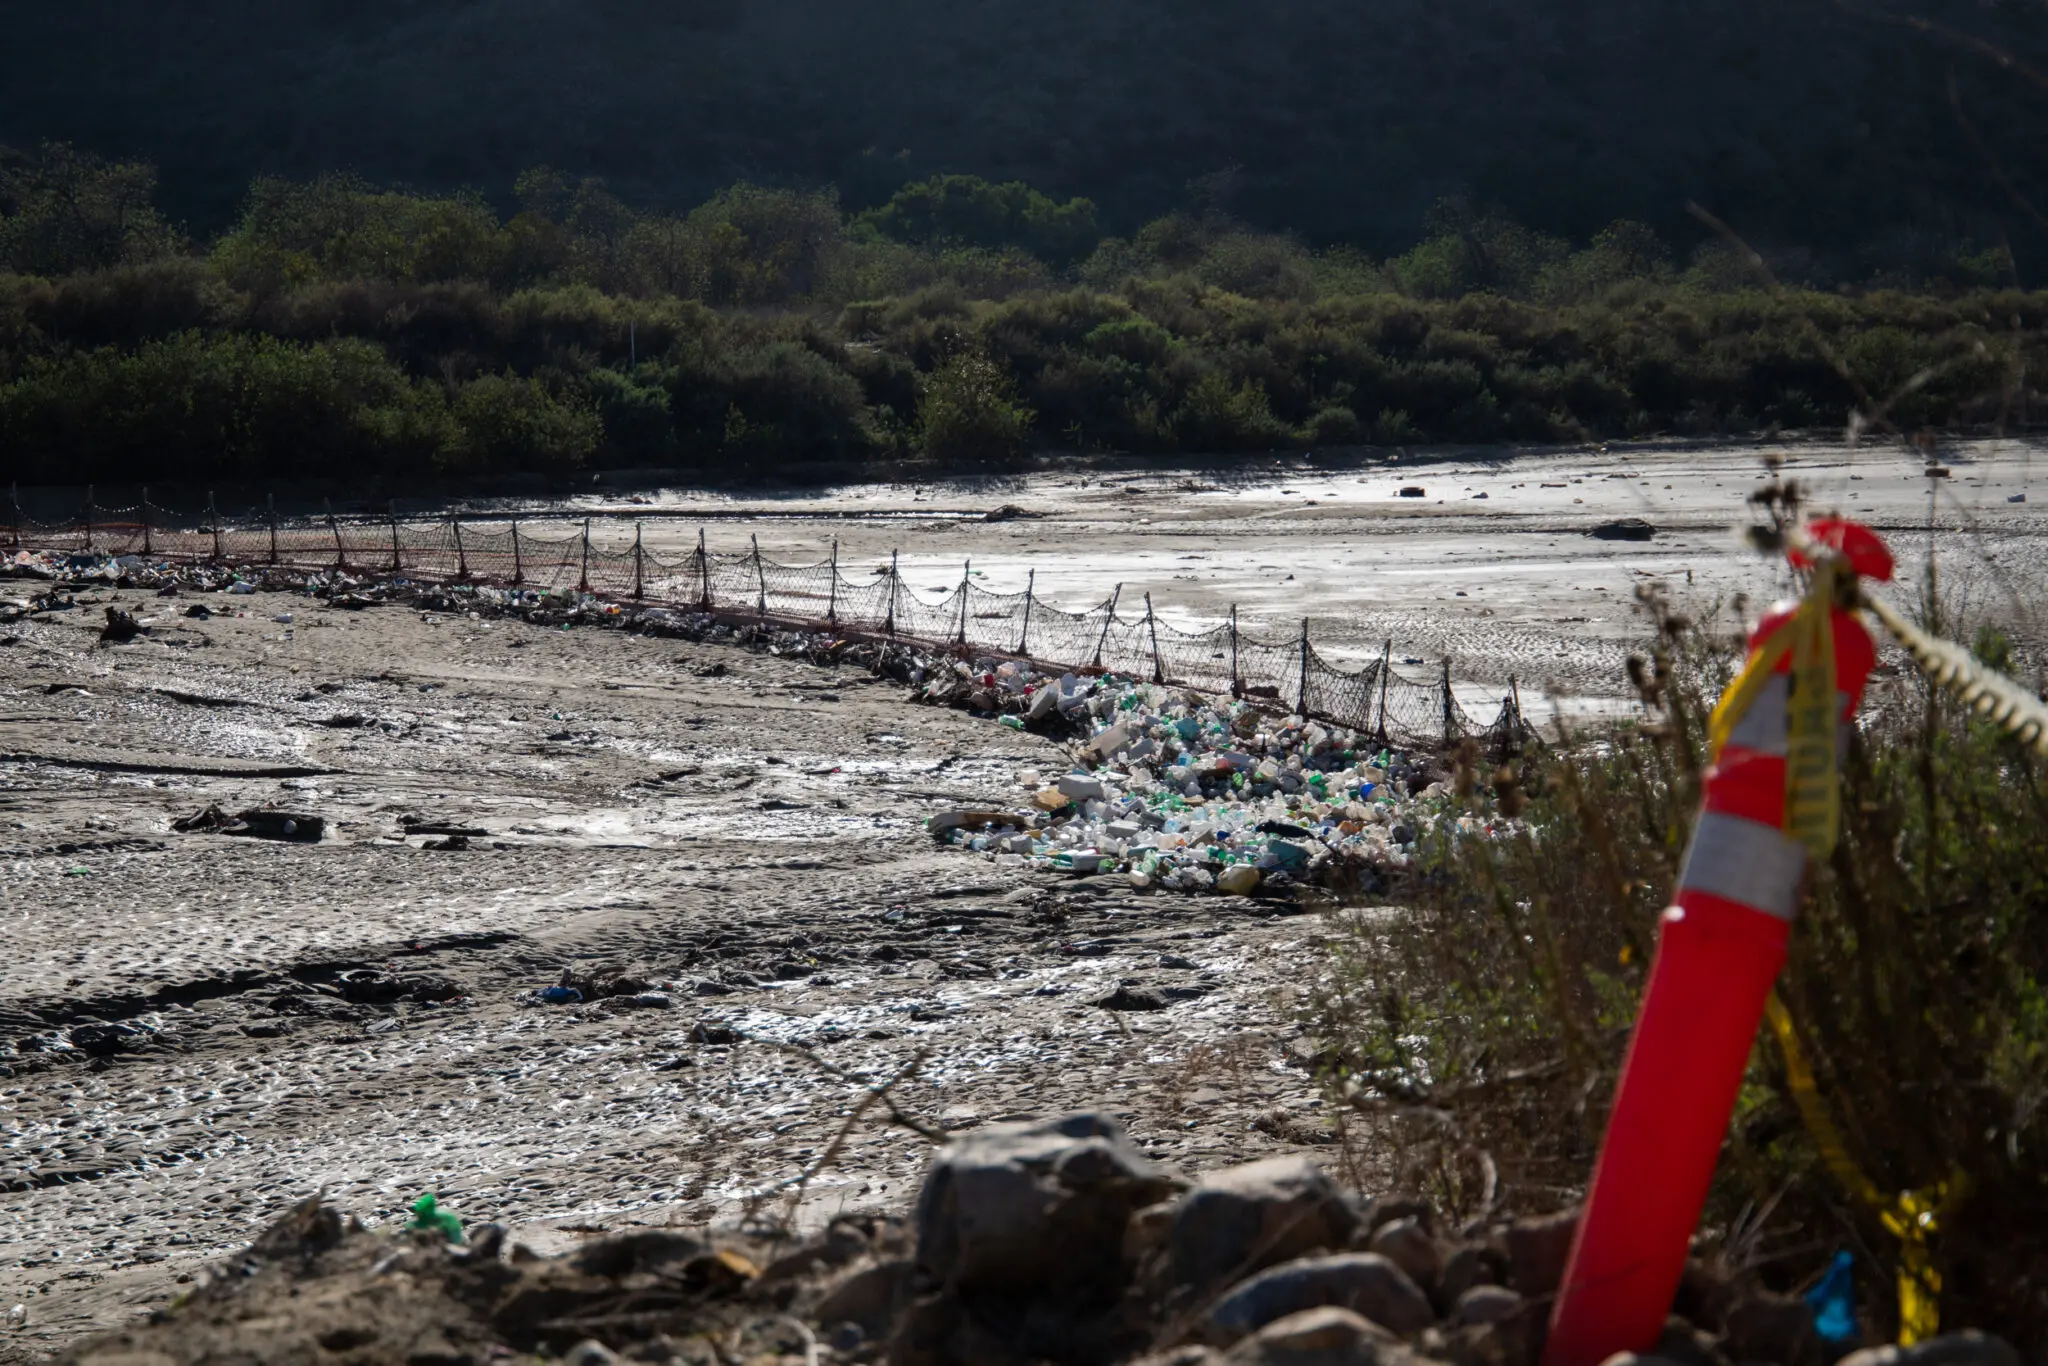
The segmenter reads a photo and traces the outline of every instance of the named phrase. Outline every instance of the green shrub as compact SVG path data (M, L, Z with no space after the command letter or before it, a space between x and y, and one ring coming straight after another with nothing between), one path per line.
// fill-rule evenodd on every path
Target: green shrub
M188 331L126 352L111 348L29 360L16 380L0 388L0 448L22 452L28 479L52 480L312 476L343 466L401 468L432 455L445 432L435 418L442 405L435 391L411 382L372 344L348 338L306 346L261 336L231 335L215 338Z
M51 277L143 263L174 254L183 249L182 237L151 204L156 182L156 168L141 163L110 162L62 143L45 144L36 157L21 156L0 147L0 271Z
M1034 414L1016 399L1012 381L999 364L984 351L968 349L947 358L927 377L918 412L919 439L925 454L940 460L980 460L1006 458L1022 452L1029 435Z
M1311 1024L1325 1040L1331 1091L1358 1124L1391 1126L1409 1176L1466 1209L1482 1201L1489 1166L1506 1208L1543 1209L1577 1196L1591 1168L1646 971L1699 799L1704 716L1736 662L1721 636L1666 619L1651 657L1635 666L1646 714L1539 756L1489 789L1482 766L1460 780L1482 825L1527 796L1524 823L1490 839L1457 829L1455 799L1425 842L1410 909L1356 918L1336 937L1334 967L1316 989ZM1950 1183L1958 1202L1943 1212L1935 1253L1945 1272L1943 1328L1982 1326L2037 1346L2048 1341L2048 1311L2031 1273L2048 1249L2048 866L2039 839L2048 822L2048 774L2023 748L1907 679L1866 703L1867 728L1845 760L1842 838L1833 858L1813 873L1781 986L1830 1111L1859 1167L1887 1193ZM1819 1268L1836 1246L1851 1246L1884 1269L1862 1281L1879 1338L1887 1328L1898 1243L1830 1174L1792 1099L1779 1053L1765 1031L1737 1109L1703 1230L1709 1248L1740 1266L1775 1229L1800 1229L1789 1255L1766 1261L1761 1273L1782 1289Z
M511 241L490 206L477 194L430 197L380 189L353 175L328 174L306 184L262 177L252 185L240 222L214 245L212 257L223 277L238 288L267 293L320 280L366 278L401 281L488 280L500 276L507 262Z
M863 215L860 222L885 237L926 246L962 246L997 250L1013 248L1060 266L1084 258L1102 238L1093 202L1079 198L1060 203L1020 182L995 184L972 175L940 175L902 188L881 208Z
M489 470L560 471L582 466L598 448L604 432L597 412L589 406L551 393L540 380L509 374L482 376L460 387L450 407L455 429L441 451L440 467L453 473Z

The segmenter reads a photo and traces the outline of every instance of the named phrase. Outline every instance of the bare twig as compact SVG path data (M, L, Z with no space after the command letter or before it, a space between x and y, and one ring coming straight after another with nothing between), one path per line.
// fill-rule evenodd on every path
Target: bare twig
M913 1076L927 1058L928 1050L920 1049L897 1076L885 1082L878 1082L873 1078L841 1067L820 1056L807 1045L762 1040L771 1046L804 1059L830 1077L870 1089L876 1100L883 1104L893 1122L937 1145L948 1141L943 1131L931 1127L905 1113L890 1094L891 1089Z

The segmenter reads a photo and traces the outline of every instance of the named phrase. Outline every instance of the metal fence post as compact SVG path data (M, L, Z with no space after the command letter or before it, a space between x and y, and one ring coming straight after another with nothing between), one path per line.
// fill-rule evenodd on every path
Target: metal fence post
M1391 663L1391 641L1389 637L1384 644L1380 672L1380 702L1377 734L1383 745L1387 739L1386 722Z
M1150 635L1151 648L1155 670L1153 681L1157 683L1165 683L1165 676L1158 641L1155 616L1149 591L1145 594L1146 612L1146 619Z
M451 530L458 557L458 581L465 581L470 577L466 560L466 548L463 540L459 518L451 515L450 520Z
M267 495L266 505L269 541L269 561L274 567L279 561L278 531L273 492Z
M578 591L585 593L589 592L588 561L590 550L590 519L586 518L582 530L581 558Z
M387 512L393 556L392 570L394 574L400 574L403 569L400 536L394 500L388 504Z
M757 614L765 622L767 602L767 587L764 564L758 543L758 535L751 535L752 551L756 566L758 594L757 603Z
M1230 652L1231 696L1236 697L1242 696L1242 686L1239 674L1239 638L1237 605L1232 603L1229 613L1229 636Z
M892 549L889 575L890 583L884 630L886 634L893 636L895 632L895 626L897 595L900 581L900 574L898 566L898 552Z
M636 600L642 599L644 595L643 528L640 522L636 521L635 528L635 539L633 551L634 561L634 571L633 596Z
M323 505L336 553L336 569L346 569L346 558L345 549L331 505L331 501L323 499Z
M836 601L838 577L838 557L839 543L835 536L831 544L831 554L829 568L827 623L836 626Z
M1035 581L1035 568L1028 571L1023 620L1018 641L1017 652L1020 656L1028 657L1027 645L1030 614L1034 599Z
M1115 618L1116 608L1120 600L1121 586L1119 582L1114 588L1102 629L1098 636L1098 640L1091 667L1102 667L1102 654L1108 631Z
M83 542L81 549L89 554L92 548L93 530L94 490L92 485L88 485L87 496L82 514Z
M223 557L220 521L214 492L209 491L208 500L209 521L212 529L213 551L213 559L218 563Z
M10 548L17 550L21 549L24 518L18 496L18 484L10 483L11 524Z
M148 486L144 486L142 492L141 514L143 535L142 554L146 556L152 553L151 521L149 515L150 499Z
M700 526L699 541L696 553L697 566L700 580L699 606L701 611L709 612L713 605L708 566L708 556L704 531Z
M516 586L523 585L523 560L517 521L514 519L511 524L511 538L515 570L512 582Z
M1303 618L1301 623L1300 644L1300 666L1299 697L1297 713L1306 719L1308 715L1308 694L1310 674L1310 662L1311 650L1309 638L1309 619Z
M1450 658L1447 654L1442 661L1441 676L1441 686L1443 694L1442 717L1442 726L1444 742L1448 744L1453 737L1454 723L1454 701L1451 689L1450 666Z
M969 590L971 582L971 558L963 564L963 578L960 590L960 607L957 631L957 643L964 647L966 640L966 634L969 606Z

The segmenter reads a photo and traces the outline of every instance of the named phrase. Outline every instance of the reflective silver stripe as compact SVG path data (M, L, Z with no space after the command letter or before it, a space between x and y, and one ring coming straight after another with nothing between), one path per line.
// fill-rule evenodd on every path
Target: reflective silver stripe
M1724 813L1702 812L1678 881L1680 889L1715 895L1790 921L1796 912L1798 890L1806 859L1804 848L1768 825Z
M1730 733L1728 744L1759 754L1782 756L1786 754L1788 740L1787 711L1791 678L1786 674L1775 674L1766 682L1746 712Z

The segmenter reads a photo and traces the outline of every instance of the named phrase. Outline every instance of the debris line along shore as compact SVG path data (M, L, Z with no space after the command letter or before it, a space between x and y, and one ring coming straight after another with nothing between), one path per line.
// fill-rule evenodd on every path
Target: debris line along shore
M1149 596L1117 590L1103 603L1075 613L1039 598L1030 579L1020 592L994 592L979 585L970 562L952 592L934 603L907 587L895 561L863 578L843 573L836 557L813 565L786 565L764 558L757 543L745 552L711 552L701 531L696 550L668 558L644 546L637 524L630 545L604 545L593 539L589 520L571 536L536 537L515 521L283 519L228 521L213 514L200 526L160 526L147 508L90 509L69 523L35 523L16 508L0 539L8 557L31 553L360 575L504 587L541 594L583 594L614 602L702 613L727 620L770 622L1030 661L1047 669L1105 673L1258 701L1398 744L1448 746L1470 738L1496 753L1517 749L1531 736L1512 681L1495 714L1482 723L1464 710L1452 690L1448 658L1424 678L1408 677L1394 668L1391 645L1359 670L1340 669L1317 652L1306 617L1291 638L1247 632L1235 614L1205 630L1186 632L1157 618Z

